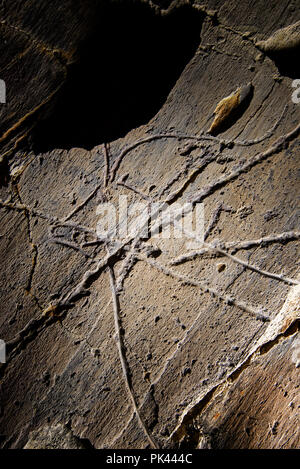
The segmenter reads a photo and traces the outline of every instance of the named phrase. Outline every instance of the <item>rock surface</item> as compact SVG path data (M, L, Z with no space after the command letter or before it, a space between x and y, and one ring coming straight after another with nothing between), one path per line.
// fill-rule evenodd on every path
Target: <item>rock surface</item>
M70 0L66 2L0 2L0 32L1 36L0 77L7 85L7 103L0 105L1 127L0 250L2 273L0 281L0 338L6 342L7 362L0 365L0 443L3 448L49 447L142 448L153 446L164 448L299 448L299 206L299 161L300 105L292 102L292 80L298 72L296 65L282 68L255 45L300 19L296 1L237 1L78 2ZM205 218L205 246L189 251L185 239L131 237L125 241L100 242L95 233L98 220L97 207L107 201L118 207L120 194L128 196L128 202L203 202ZM251 81L254 95L217 135L207 135L217 103Z

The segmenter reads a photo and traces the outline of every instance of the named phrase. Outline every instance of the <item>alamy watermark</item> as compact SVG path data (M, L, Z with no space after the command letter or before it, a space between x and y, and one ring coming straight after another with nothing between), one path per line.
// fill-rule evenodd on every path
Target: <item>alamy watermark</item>
M97 226L97 235L99 239L122 240L137 237L144 239L154 238L159 239L178 239L185 240L185 245L187 249L195 249L203 247L204 237L204 204L200 203L195 204L189 203L173 203L171 206L164 202L152 202L154 203L140 202L130 203L129 198L125 195L120 195L117 206L112 203L103 203L97 206L97 212L98 217Z
M0 363L6 363L6 345L4 341L0 339Z

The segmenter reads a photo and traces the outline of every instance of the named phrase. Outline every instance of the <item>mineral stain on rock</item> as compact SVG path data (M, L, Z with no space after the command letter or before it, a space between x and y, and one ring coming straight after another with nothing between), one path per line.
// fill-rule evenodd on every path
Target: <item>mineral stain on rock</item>
M214 111L215 118L210 127L208 133L215 135L225 130L231 126L243 113L248 106L253 94L253 87L252 83L248 83L248 84L237 88L234 92L220 101Z

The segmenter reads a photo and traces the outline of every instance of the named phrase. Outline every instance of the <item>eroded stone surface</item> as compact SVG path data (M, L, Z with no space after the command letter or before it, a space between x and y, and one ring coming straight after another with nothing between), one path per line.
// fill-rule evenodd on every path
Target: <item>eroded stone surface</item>
M81 148L57 149L43 153L13 151L7 159L9 180L1 189L1 257L2 261L0 337L8 343L8 362L1 369L1 431L3 447L73 447L73 438L87 439L96 448L145 448L150 445L144 428L159 447L299 447L296 355L298 310L281 312L291 286L290 280L297 282L299 247L299 215L297 211L299 135L299 106L292 102L291 78L280 76L275 64L267 57L258 59L254 36L271 35L279 18L285 27L298 19L291 2L271 2L272 22L261 1L251 9L248 2L207 2L198 48L160 110L151 121L109 144L106 155L101 141L90 151ZM188 254L185 243L161 239L127 243L106 261L107 249L103 244L86 244L96 239L87 229L95 230L97 222L96 206L107 201L117 204L119 195L127 195L130 202L168 198L181 202L197 198L200 194L205 207L206 242L225 249L231 258L211 249L171 265L171 261ZM200 131L208 131L216 104L239 86L252 81L253 97L243 114L219 137L201 138ZM145 428L139 422L133 408L118 354L113 307L114 296L110 283L108 266L114 270L118 291L121 331L135 399ZM40 24L35 35L52 46L71 54L81 27L70 9L70 20L75 27L57 26L53 38ZM34 107L41 104L65 66L56 61L50 79L39 75ZM275 330L270 349L242 367L273 325ZM52 441L49 429L41 441L37 431L50 428L69 428L73 436ZM28 14L21 4L9 17L23 28ZM19 115L2 130L26 115L30 107L24 93L24 105L18 108ZM11 61L25 46L16 33L16 50L11 50ZM3 142L4 151L16 142L8 135ZM235 369L238 376L230 386L225 386ZM90 276L83 289L81 280L94 269L96 274ZM133 149L121 158L122 151L131 145ZM44 69L39 62L29 70ZM108 249L112 252L116 245L110 242Z

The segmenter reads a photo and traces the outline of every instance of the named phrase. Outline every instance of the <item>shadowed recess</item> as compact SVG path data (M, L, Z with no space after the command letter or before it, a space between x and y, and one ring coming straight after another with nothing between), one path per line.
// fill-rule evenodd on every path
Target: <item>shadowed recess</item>
M193 56L199 44L203 14L196 11L187 5L177 9L167 16L158 14L146 4L136 3L118 4L102 7L95 15L95 23L89 37L78 50L76 62L68 67L68 78L53 106L48 111L47 117L38 124L32 138L33 151L39 152L60 148L83 147L89 149L105 141L111 141L123 136L133 128L145 124L158 112L186 65Z

